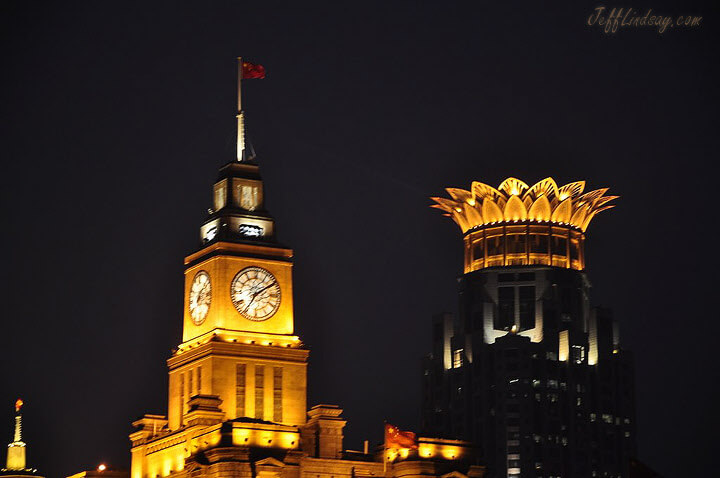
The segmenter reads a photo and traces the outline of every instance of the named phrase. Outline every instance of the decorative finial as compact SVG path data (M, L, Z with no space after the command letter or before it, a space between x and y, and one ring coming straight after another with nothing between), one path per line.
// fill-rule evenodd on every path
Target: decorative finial
M16 413L19 413L21 408L22 407L24 403L23 400L18 398L15 404L15 407Z

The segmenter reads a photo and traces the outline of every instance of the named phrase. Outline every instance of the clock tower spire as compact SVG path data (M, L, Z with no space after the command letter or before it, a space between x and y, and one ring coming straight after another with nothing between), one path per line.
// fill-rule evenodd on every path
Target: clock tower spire
M170 430L180 429L192 422L193 399L212 397L225 420L241 419L245 417L287 425L303 425L306 419L306 368L308 352L294 333L292 270L293 250L277 242L274 220L265 207L264 185L256 158L242 154L243 127L238 88L238 158L223 165L212 188L212 207L200 228L199 249L185 258L185 277L182 342L168 362L170 372L168 426ZM239 78L243 78L243 69L254 68L252 78L261 78L256 71L261 66L244 63L239 60Z

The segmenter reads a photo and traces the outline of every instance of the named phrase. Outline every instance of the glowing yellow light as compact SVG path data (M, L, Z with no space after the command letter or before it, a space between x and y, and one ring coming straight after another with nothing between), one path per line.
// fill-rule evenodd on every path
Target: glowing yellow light
M433 206L450 213L458 213L451 218L462 228L463 232L485 224L530 220L568 224L584 232L592 218L598 213L612 207L608 203L618 197L605 195L607 188L591 191L583 194L585 186L585 181L577 181L558 187L553 178L547 178L531 186L515 178L509 178L502 182L498 189L476 181L472 183L471 191L453 188L448 188L451 199L435 197L431 198L437 203ZM468 204L474 207L478 201L482 202L481 210L474 208L463 209L461 205Z
M513 325L511 328L511 332L514 334L517 333L518 329L517 325Z
M433 454L433 446L428 444L421 444L418 451L420 456L428 458L432 456Z
M98 471L101 472L105 471L107 467L106 466L105 464L100 464L97 468Z
M455 459L460 454L460 450L458 447L448 446L444 446L441 452L442 456L446 459Z

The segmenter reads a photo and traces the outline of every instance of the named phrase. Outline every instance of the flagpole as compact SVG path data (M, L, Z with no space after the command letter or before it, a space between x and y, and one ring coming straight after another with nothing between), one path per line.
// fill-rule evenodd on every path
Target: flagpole
M383 449L383 465L384 463L383 470L383 475L386 476L387 472L387 463L388 459L387 454L387 446L385 442Z
M245 147L244 128L244 116L242 106L241 88L243 72L243 64L242 57L238 57L237 94L237 116L236 114L237 122L237 161L242 161Z
M387 422L388 421L384 420L383 431L383 475L386 476L387 472Z

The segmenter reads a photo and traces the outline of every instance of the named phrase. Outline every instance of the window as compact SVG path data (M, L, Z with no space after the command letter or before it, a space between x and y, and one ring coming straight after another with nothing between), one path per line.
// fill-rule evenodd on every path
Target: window
M183 422L183 418L185 403L185 390L184 374L180 372L179 377L179 384L180 396L179 407L180 425L182 426Z
M531 253L540 254L548 254L548 236L543 234L529 234L529 247Z
M463 355L464 349L458 349L453 352L453 368L459 368L463 366Z
M433 339L435 342L439 342L443 340L444 337L442 323L435 323L433 327Z
M191 368L188 373L188 397L192 397L193 395L193 376L194 372Z
M257 209L260 204L260 190L258 186L254 184L249 184L248 182L239 180L234 180L233 200L235 204L243 209L250 211Z
M473 260L483 260L484 258L484 240L485 239L481 238L474 243L473 248Z
M579 241L576 239L571 239L570 244L570 256L571 260L576 261L579 259Z
M226 181L224 180L214 185L214 210L217 211L225 207L226 203Z
M197 369L197 394L201 394L202 372L202 368L200 365Z
M245 408L245 403L246 395L245 397L246 383L246 364L236 364L236 417L242 417L246 415Z
M584 362L585 356L585 350L583 346L577 345L573 345L572 348L572 357L573 361L577 364L581 364Z
M560 236L552 236L552 254L558 256L567 256L567 238Z
M274 367L273 372L273 404L274 408L273 417L273 421L278 422L282 422L283 417L282 414L282 367Z
M515 287L500 287L498 290L498 315L495 326L495 329L504 330L509 330L515 323Z
M525 241L526 237L525 234L509 234L506 236L507 252L509 254L525 254Z
M480 307L472 313L472 324L473 330L482 330L484 325L484 316L483 305L484 304L480 303Z
M255 418L260 419L264 419L264 365L255 365Z
M503 250L503 242L504 236L496 236L492 237L487 237L487 253L488 257L496 255L503 255L504 251Z
M519 296L519 308L520 330L528 330L535 327L535 286L521 286L518 288Z

